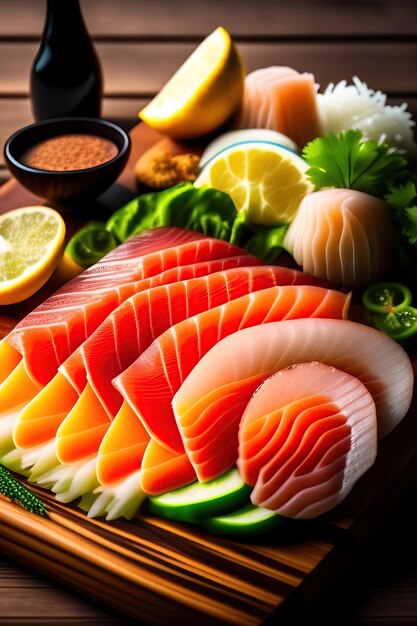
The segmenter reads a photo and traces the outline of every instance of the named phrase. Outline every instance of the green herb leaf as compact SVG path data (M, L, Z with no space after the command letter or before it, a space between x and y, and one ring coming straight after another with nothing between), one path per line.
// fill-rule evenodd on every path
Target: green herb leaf
M303 151L303 157L310 166L306 173L318 190L325 187L348 188L368 193L382 198L392 183L404 180L408 174L408 161L398 154L393 152L389 145L372 140L363 141L361 131L351 129L336 135L332 134L317 138L307 144Z
M40 499L21 483L13 477L9 471L4 466L0 465L0 493L13 502L14 502L32 513L42 516L47 517L47 512L45 504Z
M403 235L406 239L407 243L413 246L417 246L417 188L415 183L411 179L403 185L391 186L385 198L392 211L393 222L400 231L400 235ZM397 244L401 245L401 237L397 235Z
M413 205L404 209L404 217L403 234L408 237L409 243L415 246L417 245L417 205Z
M392 209L402 211L403 208L411 204L417 196L417 192L416 187L413 181L409 180L404 184L397 185L395 186L391 186L388 192L385 196L385 199L389 205Z

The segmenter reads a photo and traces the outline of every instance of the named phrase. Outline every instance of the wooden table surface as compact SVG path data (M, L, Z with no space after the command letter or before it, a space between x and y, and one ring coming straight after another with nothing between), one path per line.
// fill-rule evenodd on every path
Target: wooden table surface
M357 75L371 87L385 91L393 105L408 101L410 110L417 119L417 3L413 0L346 0L342 3L331 0L205 0L81 0L82 9L102 63L105 80L104 116L129 127L135 123L137 112L158 90L204 36L220 24L229 29L239 47L248 71L268 65L289 65L300 71L312 71L321 86ZM390 518L381 521L381 530L365 553L356 557L350 568L318 604L316 617L322 622L342 624L417 624L417 544L410 502L416 502L416 488ZM140 615L131 622L83 599L0 555L0 626L98 624L117 626L131 623L140 624ZM45 0L0 0L0 140L1 146L11 132L32 121L28 85L29 68L38 46L44 18ZM9 176L0 158L0 182Z

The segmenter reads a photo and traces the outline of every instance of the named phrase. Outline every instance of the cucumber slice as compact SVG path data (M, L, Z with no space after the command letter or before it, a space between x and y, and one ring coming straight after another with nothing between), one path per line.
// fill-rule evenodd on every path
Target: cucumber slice
M287 518L283 518L272 511L252 504L248 504L242 508L229 514L211 518L203 521L202 525L214 534L233 538L250 537L263 534L282 527L286 526L291 522Z
M191 522L198 522L203 519L225 514L238 509L249 501L249 495L252 489L244 483L237 469L233 468L221 476L206 483L195 482L187 486L158 496L150 497L148 501L148 509L152 512L163 517L176 520Z

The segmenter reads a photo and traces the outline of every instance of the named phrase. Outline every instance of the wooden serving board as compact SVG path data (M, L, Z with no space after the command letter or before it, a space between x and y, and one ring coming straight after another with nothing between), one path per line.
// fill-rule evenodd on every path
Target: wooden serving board
M353 558L417 480L417 399L415 395L409 414L393 432L381 442L376 463L358 483L345 501L328 515L305 525L289 534L282 531L256 542L239 542L217 538L202 530L186 524L171 522L143 513L130 521L107 522L90 519L75 506L58 504L49 492L30 486L47 504L49 519L40 518L4 500L0 500L0 551L70 587L82 594L145 624L213 625L217 624L258 625L286 616L294 619L303 614L334 579L335 575ZM70 232L92 214L104 217L137 193L132 167L140 154L161 137L142 124L132 130L132 153L126 169L116 184L95 203L88 212L65 213ZM0 189L0 213L23 205L44 203L11 180ZM40 295L17 307L4 307L1 311L21 316L54 287L53 278ZM417 359L413 357L413 365L417 375Z

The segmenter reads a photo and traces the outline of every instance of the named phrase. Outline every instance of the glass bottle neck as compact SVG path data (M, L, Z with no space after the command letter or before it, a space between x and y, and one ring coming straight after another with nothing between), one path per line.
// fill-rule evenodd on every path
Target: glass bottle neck
M82 15L79 0L47 0L47 12L44 35L48 40L54 35L61 37L67 34L73 37L82 33L87 33Z

